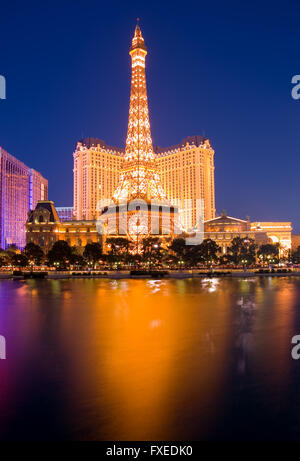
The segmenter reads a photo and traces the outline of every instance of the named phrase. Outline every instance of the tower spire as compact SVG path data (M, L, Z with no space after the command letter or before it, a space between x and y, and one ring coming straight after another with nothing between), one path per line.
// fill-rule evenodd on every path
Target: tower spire
M165 195L161 186L157 167L155 161L155 156L153 149L149 118L145 71L145 59L147 54L147 50L138 21L136 26L129 53L131 57L132 69L129 117L123 168L120 177L120 184L114 195L116 200L141 198L145 200L157 199L158 200L165 199Z

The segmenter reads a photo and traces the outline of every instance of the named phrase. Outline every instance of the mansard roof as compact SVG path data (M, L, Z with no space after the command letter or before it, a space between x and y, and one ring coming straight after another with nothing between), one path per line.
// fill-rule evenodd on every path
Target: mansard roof
M36 207L29 215L28 222L33 222L34 218L34 214L37 212L45 210L49 212L50 213L49 218L49 222L58 223L60 223L60 219L55 208L53 201L47 200L45 201L38 201Z

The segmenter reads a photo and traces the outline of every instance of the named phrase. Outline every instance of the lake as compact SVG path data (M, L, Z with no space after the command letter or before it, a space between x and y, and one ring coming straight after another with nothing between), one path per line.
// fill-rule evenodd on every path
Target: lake
M0 334L6 338L6 360L0 360L0 439L19 440L217 440L300 439L300 362L291 358L291 337L300 333L300 277L254 277L245 279L239 278L136 280L81 279L57 280L0 281Z

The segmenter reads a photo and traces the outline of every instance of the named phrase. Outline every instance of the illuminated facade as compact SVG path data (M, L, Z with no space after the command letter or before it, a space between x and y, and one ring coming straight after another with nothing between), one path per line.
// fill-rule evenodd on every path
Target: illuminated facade
M145 71L145 59L147 51L139 26L137 24L129 53L132 61L132 71L129 116L126 144L122 167L119 179L119 184L113 195L113 203L103 208L100 219L104 235L127 235L131 240L136 240L137 244L135 251L139 252L139 236L154 235L173 235L177 225L178 217L178 209L169 202L161 185L158 165L153 149L149 118Z
M74 219L98 219L100 212L99 201L104 200L108 201L113 197L116 202L137 197L147 200L156 200L163 201L167 199L181 209L181 221L186 230L194 227L197 221L197 200L203 200L205 220L215 217L214 167L214 152L208 139L200 136L195 136L184 139L180 144L169 148L153 148L150 127L147 98L145 71L145 59L147 51L139 26L137 26L130 51L132 63L132 74L128 129L125 149L107 146L105 142L96 138L86 138L79 142L73 155L74 159Z
M46 181L35 171L31 169L30 196L30 209L39 198L44 198L30 214L27 226L27 241L33 241L48 251L56 240L65 240L72 246L82 247L91 242L101 242L105 248L106 235L121 235L139 239L139 235L157 234L172 237L184 230L191 235L195 234L195 227L199 221L199 213L204 212L204 238L215 240L225 253L235 237L246 238L253 238L258 245L265 243L279 243L281 256L287 255L291 245L291 235L292 227L290 222L256 222L230 217L224 213L215 219L214 153L209 139L201 136L193 136L183 139L181 143L167 148L153 147L150 127L145 72L145 61L147 50L139 25L137 24L129 53L131 57L132 70L128 128L125 149L110 146L98 138L85 138L78 142L74 154L74 207L58 208L58 214L52 202L46 201ZM24 179L23 189L26 190L26 166L19 167L20 185ZM98 226L101 220L105 230L103 240ZM21 215L24 210L20 210L16 215ZM181 214L179 227L178 212Z
M280 256L287 256L289 251L292 246L292 222L252 222L251 225L251 230L256 232L256 234L262 233L266 233L270 242L274 244L277 243L279 244L280 252Z
M25 227L28 211L36 206L37 201L43 199L47 199L48 193L48 182L40 173L35 170L30 168L0 147L0 206L1 220L0 224L1 228L0 246L4 249L13 244L22 249L25 245Z
M156 200L161 201L167 199L160 183L160 179L158 168L153 150L148 109L145 69L145 59L147 54L147 50L139 26L137 24L129 53L132 61L132 71L129 116L128 127L124 160L120 176L120 184L112 197L118 202L139 199L147 201Z
M30 169L29 178L29 208L30 210L34 209L36 205L38 200L46 200L48 197L48 180L47 180L37 171L33 169Z
M191 230L198 221L201 210L199 203L202 199L204 206L204 219L209 220L215 218L215 198L214 175L214 151L211 147L209 139L199 136L192 136L182 140L181 144L176 145L166 149L162 148L156 147L157 158L162 184L168 198L176 203L182 211L181 215L183 225L186 230Z
M83 251L84 247L89 243L96 242L102 243L101 235L97 232L95 220L79 220L63 222L60 219L56 210L53 202L47 200L45 201L39 201L36 206L35 209L29 212L26 228L26 243L32 242L40 246L46 254L52 247L55 242L59 240L65 240L70 246L75 246Z
M270 243L279 243L280 257L288 256L288 251L290 250L292 241L292 227L291 222L255 222L251 223L249 219L243 220L229 216L228 217L224 211L220 216L204 222L204 238L209 238L215 241L221 248L224 255L227 251L227 247L231 246L232 241L235 237L246 238L250 238L254 239L256 244L259 245Z
M224 210L221 215L204 223L204 238L214 240L221 248L222 254L226 254L228 247L230 247L234 238L250 238L256 241L254 242L259 245L268 243L268 237L266 233L256 233L255 230L251 230L251 224L249 219L243 220L229 216L228 217Z
M86 138L77 143L76 149L73 155L74 161L74 166L73 170L74 178L74 218L79 220L86 219L96 219L99 215L97 208L99 201L111 199L118 185L120 172L123 162L123 149L109 146L103 141L97 138Z
M67 221L72 221L73 219L73 207L56 207L56 210L59 217L62 222Z

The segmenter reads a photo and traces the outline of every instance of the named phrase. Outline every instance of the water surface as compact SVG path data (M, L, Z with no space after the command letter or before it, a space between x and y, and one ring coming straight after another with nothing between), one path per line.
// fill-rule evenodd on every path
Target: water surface
M159 440L300 439L300 362L291 359L291 336L300 333L300 279L291 277L283 278L262 277L249 279L121 280L93 279L72 280L0 281L0 334L7 338L7 359L0 362L0 439Z

